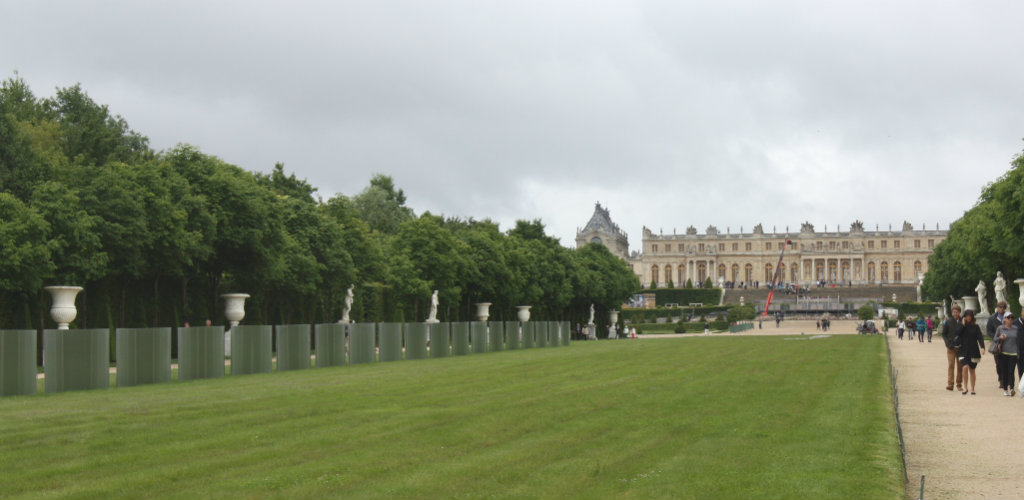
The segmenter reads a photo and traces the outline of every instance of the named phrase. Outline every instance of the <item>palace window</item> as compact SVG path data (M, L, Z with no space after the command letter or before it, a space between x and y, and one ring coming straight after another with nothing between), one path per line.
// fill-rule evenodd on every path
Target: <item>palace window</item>
M764 282L769 284L772 280L773 276L773 268L772 264L766 264L765 267Z
M874 249L874 240L869 240L867 243L868 249Z
M882 240L880 243L881 250L882 249L886 249L888 241L886 240Z
M829 244L829 250L833 251L836 250L836 242L832 241L830 241Z
M684 245L682 244L678 244L678 248L677 251L681 253L684 252Z
M874 282L875 280L875 266L874 262L869 262L867 266L868 281L870 282Z
M736 282L739 278L739 265L737 264L733 264L731 268L731 281Z
M847 241L843 241L842 244L842 249L844 249L844 250L849 248L849 242Z
M685 273L684 272L684 268L682 263L680 263L677 267L677 273L678 275L677 284L683 284L685 281L684 277Z
M748 282L752 282L753 280L753 267L750 263L746 264L744 268L745 276L745 281Z
M819 242L816 242L816 249L820 251L821 250L823 249L823 244L821 241L817 241Z
M888 263L883 261L880 266L880 280L883 282L889 282L888 275Z
M921 248L921 241L919 240L915 240L914 243L914 248L917 249Z
M893 244L894 242L893 248L896 249L900 248L900 241L898 240L894 240Z
M934 248L934 240L930 239L929 241L928 239L928 248L930 249Z
M657 253L658 251L658 244L652 244L651 249L652 253Z
M902 280L902 268L901 263L898 261L893 263L893 273L894 281L899 282Z
M666 281L671 281L672 279L672 266L670 265L665 265L664 272L665 278L666 276Z
M778 250L783 250L785 245L784 241L777 244Z
M704 252L704 243L699 243L698 246L698 252Z
M746 243L745 245L745 249L746 251L750 251L752 250L752 246L751 243Z
M718 249L720 252L724 252L725 250L725 244L723 243L719 243L718 248Z
M771 250L771 244L770 242L766 242L765 245L765 250Z
M914 265L914 269L915 277L918 277L922 275L922 265L921 261L915 261Z
M656 285L659 281L659 269L657 265L652 265L651 270L651 283Z
M732 246L732 250L734 251L738 251L738 243L733 243Z
M718 276L723 282L726 278L726 271L727 269L725 264L720 264L718 267Z

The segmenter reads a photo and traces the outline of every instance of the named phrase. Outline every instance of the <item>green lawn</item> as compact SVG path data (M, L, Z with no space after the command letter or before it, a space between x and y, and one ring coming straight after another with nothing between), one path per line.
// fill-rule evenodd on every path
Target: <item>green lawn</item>
M893 418L884 343L882 336L839 336L825 339L710 337L574 343L569 347L515 351L441 359L317 369L137 387L0 399L0 468L3 472L0 497L150 498L902 498L903 474Z

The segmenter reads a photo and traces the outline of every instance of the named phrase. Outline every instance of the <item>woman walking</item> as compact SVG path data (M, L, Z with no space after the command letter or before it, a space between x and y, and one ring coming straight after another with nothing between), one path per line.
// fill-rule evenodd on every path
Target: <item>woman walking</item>
M963 327L960 333L961 343L958 353L962 365L963 375L963 395L967 394L969 384L971 394L975 396L976 375L975 370L984 350L984 339L981 331L976 322L974 312L969 309L963 312Z
M898 325L897 323L898 335L899 340L903 340L904 336L905 327L905 323L903 320L899 320Z
M916 320L916 327L918 335L918 339L920 343L924 342L925 331L926 329L926 324L923 315Z
M1003 324L998 327L993 341L1001 343L1002 349L995 354L1001 388L1004 392L1004 396L1012 396L1016 394L1015 385L1015 370L1017 362L1017 339L1019 334L1012 312L1008 311L1004 314Z

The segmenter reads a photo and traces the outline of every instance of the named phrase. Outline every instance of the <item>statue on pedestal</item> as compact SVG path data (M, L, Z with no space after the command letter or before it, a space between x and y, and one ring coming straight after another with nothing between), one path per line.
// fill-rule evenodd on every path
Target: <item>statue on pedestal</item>
M587 324L589 325L593 325L594 323L594 317L595 313L594 306L592 303L590 306L589 312L590 311L589 319Z
M995 292L995 299L997 304L1001 302L1006 302L1006 290L1007 284L1005 280L1001 271L997 271L997 276L993 283Z
M975 290L976 291L979 304L979 311L978 316L989 316L990 314L987 308L986 300L987 290L986 286L982 280L980 280Z
M429 314L426 323L437 323L438 321L436 317L437 315L437 310L439 303L438 290L434 290L431 299L431 304Z
M351 323L350 314L352 305L354 298L354 285L350 285L350 286L347 290L345 299L344 300L345 305L343 311L342 317L339 323Z

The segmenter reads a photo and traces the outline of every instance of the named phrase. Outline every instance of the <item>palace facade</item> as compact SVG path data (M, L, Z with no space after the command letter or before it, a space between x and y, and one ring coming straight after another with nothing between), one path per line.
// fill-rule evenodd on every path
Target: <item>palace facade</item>
M820 281L856 285L917 283L928 270L928 258L935 246L946 238L947 230L916 229L908 222L904 222L902 229L865 231L862 221L853 222L848 231L816 231L812 224L804 222L798 232L765 232L759 223L748 233L722 233L714 226L709 226L702 235L691 225L684 234L655 234L644 226L641 251L630 254L625 236L611 221L608 210L599 205L585 229L577 231L577 247L595 241L604 244L629 263L645 289L656 283L659 288L671 283L680 287L688 280L701 284L709 278L717 284L770 284L786 241L790 241L779 268L780 282L808 286ZM615 229L604 233L599 230L606 227ZM615 242L615 249L606 242Z

